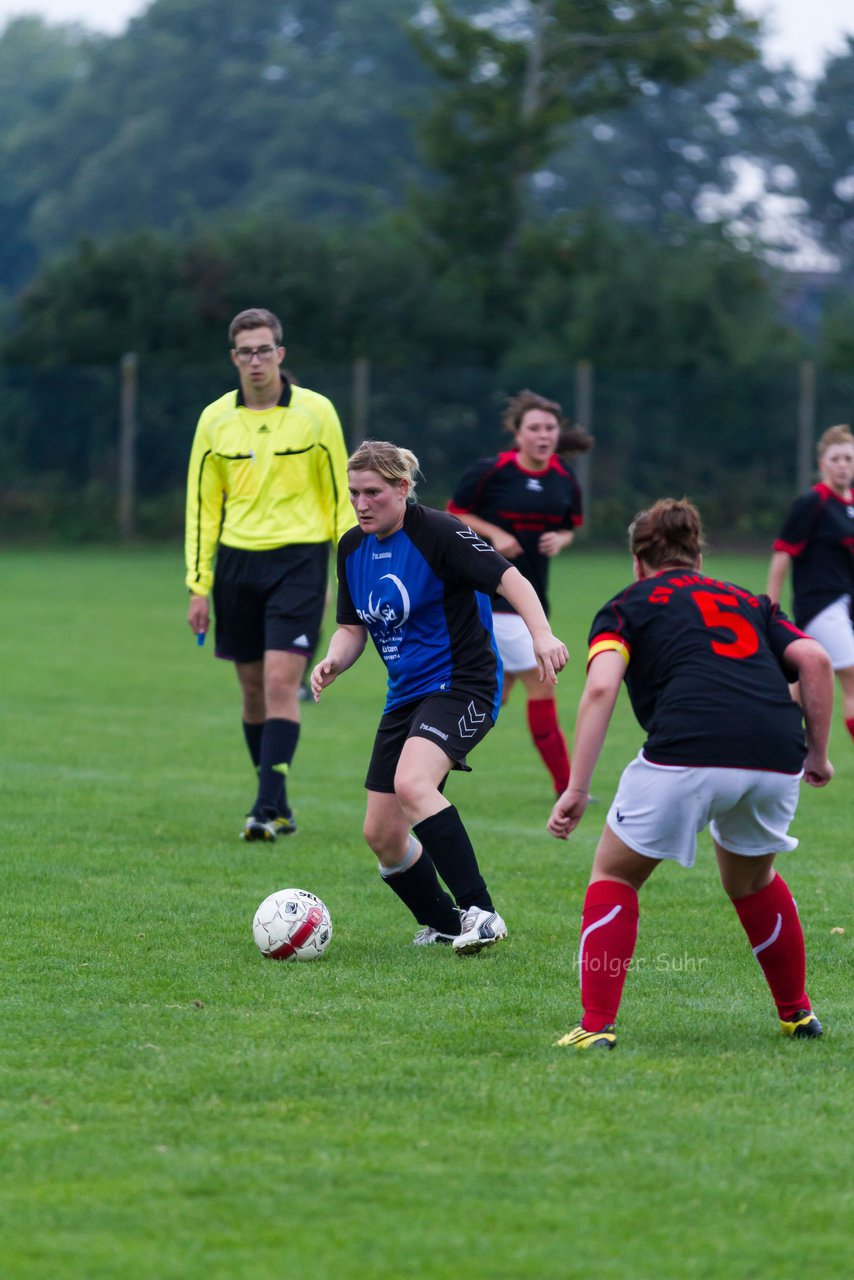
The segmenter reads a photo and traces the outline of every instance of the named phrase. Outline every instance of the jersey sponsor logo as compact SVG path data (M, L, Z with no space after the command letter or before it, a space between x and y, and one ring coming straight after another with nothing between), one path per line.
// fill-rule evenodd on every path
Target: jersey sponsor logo
M392 558L392 552L373 552L371 557L373 561L388 559Z
M393 574L385 574L379 580L375 588L369 592L367 609L356 611L363 622L384 637L403 628L408 620L411 610L411 602L409 592L399 577Z
M434 726L421 722L419 725L419 729L423 731L428 732L437 736L447 742L449 735Z
M478 712L473 701L470 701L465 713L458 721L458 728L459 732L462 737L473 737L486 719L486 714Z
M526 484L526 489L537 492L543 492L543 487L539 479L532 477L528 477Z
M479 552L494 552L494 548L479 535L468 527L456 531L458 537L470 542L473 549Z

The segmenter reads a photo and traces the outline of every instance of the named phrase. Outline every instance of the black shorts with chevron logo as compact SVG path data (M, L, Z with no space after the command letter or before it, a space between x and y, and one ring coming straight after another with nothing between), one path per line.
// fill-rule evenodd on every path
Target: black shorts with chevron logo
M490 703L462 692L449 691L432 693L417 701L392 709L383 715L378 726L365 784L367 790L390 794L394 792L394 776L404 744L409 737L420 737L436 743L449 758L449 768L471 771L465 757L486 735L493 726Z

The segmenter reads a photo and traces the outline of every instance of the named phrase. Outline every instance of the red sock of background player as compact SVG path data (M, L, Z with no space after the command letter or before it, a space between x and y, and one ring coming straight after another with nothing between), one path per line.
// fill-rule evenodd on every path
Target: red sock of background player
M527 716L529 728L535 745L552 777L556 793L560 796L568 784L570 773L570 761L566 740L558 722L556 701L552 699L530 699L527 704Z
M854 738L854 717L845 719L846 727L853 740Z
M771 883L761 890L733 903L770 988L781 1020L790 1020L798 1010L810 1010L811 1006L805 991L805 951L803 934L795 902L787 885L777 873Z
M583 1029L594 1032L615 1022L627 971L634 952L638 930L638 896L636 890L622 882L598 880L588 886L583 909L579 962Z

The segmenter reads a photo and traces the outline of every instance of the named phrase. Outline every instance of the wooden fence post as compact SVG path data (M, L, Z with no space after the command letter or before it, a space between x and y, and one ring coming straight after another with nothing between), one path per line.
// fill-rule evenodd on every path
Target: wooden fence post
M813 454L816 406L816 373L814 361L803 361L799 368L799 395L797 449L796 459L797 465L797 492L803 492L811 487L814 474L814 461Z
M356 357L353 364L352 413L352 445L355 450L367 437L369 417L370 377L370 361L364 357Z
M138 379L138 358L136 353L130 351L122 357L120 366L121 380L120 414L118 454L118 521L121 541L129 541L134 537L136 530L136 422Z
M575 421L593 435L593 363L588 359L581 359L576 362L575 371ZM592 492L592 461L590 452L577 456L573 464L583 495L585 518L584 523L579 531L579 537L588 537L590 530L590 512Z

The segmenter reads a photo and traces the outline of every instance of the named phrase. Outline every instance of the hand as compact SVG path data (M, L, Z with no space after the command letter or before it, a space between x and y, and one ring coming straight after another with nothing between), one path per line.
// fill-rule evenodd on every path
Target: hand
M557 685L557 673L563 669L569 660L568 650L562 641L549 632L534 638L534 648L538 666L540 683L545 681Z
M818 757L813 754L812 750L808 750L804 763L804 779L810 786L819 788L827 785L833 777L835 772L834 765L825 757Z
M311 673L310 680L310 686L315 703L319 701L321 692L324 688L333 683L338 674L337 664L327 657L315 666Z
M579 824L589 803L589 793L568 787L558 799L555 804L547 824L548 831L557 838L566 840Z
M572 542L573 536L573 531L550 531L542 534L538 541L538 549L541 554L550 558L556 555Z
M206 634L209 628L210 619L209 602L206 596L191 594L188 612L188 623L195 635Z
M502 530L497 532L491 540L495 550L506 559L513 560L519 557L523 552L523 548L516 538L510 533Z

